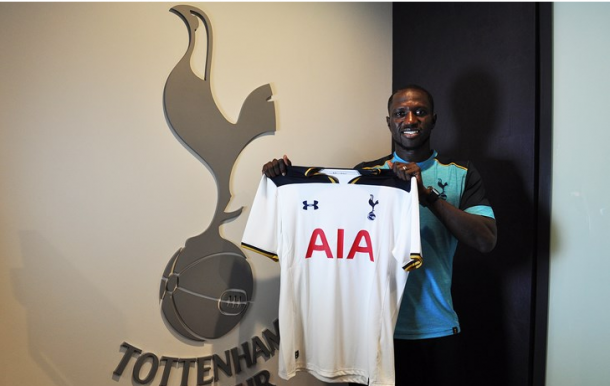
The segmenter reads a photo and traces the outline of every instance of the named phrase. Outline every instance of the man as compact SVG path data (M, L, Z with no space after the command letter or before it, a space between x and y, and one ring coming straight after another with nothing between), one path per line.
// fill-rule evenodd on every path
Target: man
M406 180L415 175L418 185L420 205L424 207L420 212L420 222L424 265L419 269L411 272L404 293L394 337L396 385L430 385L435 386L455 384L458 370L457 355L457 335L460 331L458 317L454 310L451 295L451 283L453 260L458 241L464 243L480 252L489 252L496 246L497 232L493 211L486 197L480 175L469 162L453 162L441 158L431 146L431 134L437 121L433 98L429 92L417 85L410 85L394 93L389 99L387 123L392 136L395 150L393 154L375 161L361 163L354 168L377 168L392 169L398 178ZM284 174L291 161L285 156L279 160L275 159L263 166L263 173L269 177Z

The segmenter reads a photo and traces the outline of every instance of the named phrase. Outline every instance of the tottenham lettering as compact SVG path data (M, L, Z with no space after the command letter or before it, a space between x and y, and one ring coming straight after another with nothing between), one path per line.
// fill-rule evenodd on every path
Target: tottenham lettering
M208 356L193 358L181 358L165 356L160 357L153 353L143 353L142 350L126 342L122 343L121 348L125 350L123 357L113 373L117 380L121 377L133 358L135 357L132 373L132 383L141 385L150 384L159 373L159 366L164 364L159 386L168 386L172 369L181 367L182 374L179 386L188 386L189 375L192 368L196 368L196 386L217 384L221 372L227 377L238 376L246 368L253 368L261 357L266 361L272 357L279 348L280 339L278 319L274 323L275 333L267 329L262 332L263 339L256 336L238 346L225 351L221 354L213 354ZM270 383L271 377L270 371L264 370L259 372L252 377L236 386L276 386Z
M344 244L345 240L344 229L337 229L337 245L335 246L334 253L329 244L324 230L317 228L312 232L306 254L306 258L311 258L316 251L324 252L327 258L333 258L344 259ZM370 261L374 262L373 248L369 232L365 230L360 230L353 241L346 259L353 259L357 253L368 254Z

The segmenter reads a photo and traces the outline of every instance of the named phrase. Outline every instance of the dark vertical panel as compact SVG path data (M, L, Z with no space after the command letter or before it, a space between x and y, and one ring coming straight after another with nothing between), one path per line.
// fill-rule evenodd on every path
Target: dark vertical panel
M443 154L474 161L482 175L496 214L499 230L499 240L495 251L487 255L481 255L466 247L460 247L456 256L453 288L455 305L463 327L462 374L464 385L526 385L532 382L534 352L532 346L539 331L534 329L537 307L535 286L538 263L536 259L539 218L537 210L539 166L538 139L539 109L538 58L538 6L534 3L395 3L393 10L394 45L393 54L393 85L395 89L410 83L417 83L430 90L435 97L438 122L433 135L433 146Z
M537 226L537 250L534 267L535 280L534 285L534 301L532 309L533 318L532 331L532 348L533 367L531 375L531 384L545 386L547 341L549 278L551 213L552 165L552 24L552 3L538 3L538 61L539 65L538 82L538 93L539 97L538 120L537 157L538 163Z

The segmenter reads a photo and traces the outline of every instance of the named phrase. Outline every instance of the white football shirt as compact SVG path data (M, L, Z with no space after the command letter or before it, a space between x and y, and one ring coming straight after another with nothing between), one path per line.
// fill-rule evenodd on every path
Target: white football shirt
M393 332L408 271L422 264L419 228L419 210L417 184L397 179L390 170L363 170L290 167L286 176L269 179L263 176L253 203L242 241L242 246L280 261L279 327L280 331L279 376L288 380L299 371L307 371L324 382L352 382L373 385L394 385Z

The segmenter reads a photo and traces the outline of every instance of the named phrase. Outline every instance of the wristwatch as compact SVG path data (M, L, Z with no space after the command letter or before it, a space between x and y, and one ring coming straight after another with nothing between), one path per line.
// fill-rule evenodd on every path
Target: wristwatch
M431 205L439 199L440 195L440 194L437 190L432 187L428 187L428 192L425 197L423 201L421 203L422 206L427 207Z

